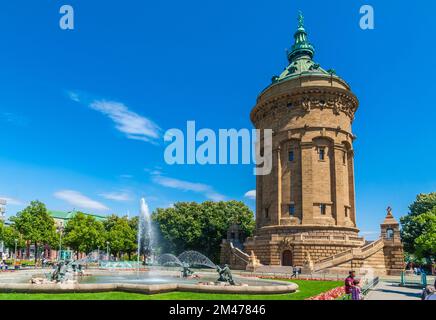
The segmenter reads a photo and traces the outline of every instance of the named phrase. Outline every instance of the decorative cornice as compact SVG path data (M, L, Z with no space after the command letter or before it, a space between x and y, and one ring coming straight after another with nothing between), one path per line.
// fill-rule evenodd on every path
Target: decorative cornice
M261 120L270 116L276 116L278 112L288 109L298 109L304 113L308 113L314 109L332 109L338 116L341 112L349 116L352 122L354 119L354 115L358 108L358 99L350 92L339 88L321 87L313 87L309 88L299 88L290 94L283 94L272 98L255 106L251 113L251 119L254 124Z

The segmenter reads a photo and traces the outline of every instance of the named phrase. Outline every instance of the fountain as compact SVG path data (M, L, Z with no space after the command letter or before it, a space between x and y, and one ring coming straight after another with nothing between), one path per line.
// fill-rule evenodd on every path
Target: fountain
M157 261L158 265L163 266L181 266L183 265L179 258L172 254L164 254L160 256L159 257Z
M32 277L30 281L33 284L54 284L59 283L63 284L68 283L77 283L75 276L79 276L83 275L82 265L73 261L67 261L61 260L55 265L53 271L50 273L45 275L45 277Z
M152 221L150 212L147 204L144 198L142 198L140 204L140 213L138 221L137 248L137 257L138 271L139 273L140 259L141 252L143 252L145 257L144 264L153 264L153 253L154 239L152 227Z
M227 283L233 286L236 285L235 280L234 282L232 274L228 265L227 264L222 268L218 266L217 265L216 269L219 275L217 282L226 283Z
M208 258L202 254L196 251L186 251L184 252L178 256L178 259L182 262L186 263L192 267L205 267L213 269L217 268L216 267L216 265Z
M166 292L177 290L186 291L222 293L269 293L273 291L277 293L295 292L297 286L292 284L250 277L239 274L233 275L228 265L221 267L212 262L209 258L199 252L191 250L183 252L178 256L168 253L156 257L156 239L153 232L151 215L145 199L141 199L138 223L137 242L137 262L125 261L110 261L101 256L99 250L90 253L84 258L73 261L61 261L50 274L42 275L35 273L40 278L31 278L30 291L38 292L38 290L88 290L89 292L105 290L131 290L141 292L145 291L149 293ZM145 270L140 269L141 263L150 266ZM82 265L86 270L86 277L83 273ZM143 253L145 261L140 261Z

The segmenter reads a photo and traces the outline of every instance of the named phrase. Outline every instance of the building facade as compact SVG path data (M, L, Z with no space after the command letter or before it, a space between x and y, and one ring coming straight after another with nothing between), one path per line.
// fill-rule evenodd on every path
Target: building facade
M304 18L300 13L298 27L294 36L295 42L288 54L288 65L281 75L273 77L271 85L261 92L251 113L251 119L256 129L273 129L272 174L264 176L257 176L256 187L256 230L254 236L246 240L243 249L247 259L254 254L263 265L278 266L327 266L326 261L336 260L336 255L356 258L347 260L345 266L341 259L337 259L337 263L327 268L350 267L354 264L358 267L366 263L384 273L392 268L383 255L384 239L369 244L358 235L359 231L356 224L354 173L354 154L353 143L356 138L352 131L352 126L359 103L349 85L332 70L326 70L314 61L314 48L309 41L304 25ZM223 242L222 261L231 256L240 255L228 241ZM397 236L400 231L394 228Z

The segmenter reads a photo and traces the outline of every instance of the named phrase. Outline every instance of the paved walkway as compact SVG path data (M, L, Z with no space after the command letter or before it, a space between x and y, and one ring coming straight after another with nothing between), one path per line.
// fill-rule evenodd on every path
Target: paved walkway
M366 300L420 300L421 296L422 290L418 288L402 287L399 286L398 283L380 282L374 289L369 292L365 299Z

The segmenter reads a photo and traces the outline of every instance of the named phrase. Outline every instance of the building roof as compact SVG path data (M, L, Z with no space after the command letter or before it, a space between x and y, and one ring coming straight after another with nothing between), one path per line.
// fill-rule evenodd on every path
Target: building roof
M313 45L309 41L304 25L304 17L300 11L298 19L298 27L294 37L295 41L291 49L287 55L289 64L281 74L272 78L272 84L273 84L291 79L301 76L310 75L318 75L338 78L335 74L335 70L325 70L317 63L313 59L315 52Z
M65 220L69 220L73 218L79 211L75 211L75 210L68 212L52 210L49 210L48 213L55 219ZM99 221L103 221L108 217L101 215L95 214L83 213L83 214L94 217L94 218Z

